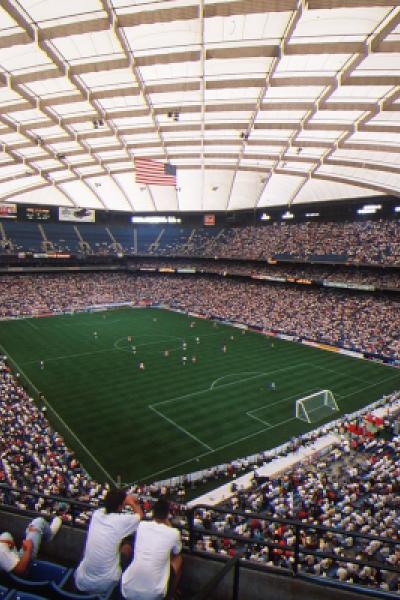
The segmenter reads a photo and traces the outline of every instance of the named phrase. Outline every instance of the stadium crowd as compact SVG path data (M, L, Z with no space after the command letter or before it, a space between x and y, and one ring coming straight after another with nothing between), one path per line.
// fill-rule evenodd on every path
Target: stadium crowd
M273 257L283 257L307 262L325 258L337 263L395 266L400 265L400 224L398 220L378 220L336 221L318 222L314 221L298 222L279 222L249 225L242 227L210 227L150 226L122 227L123 236L118 243L107 231L105 226L93 225L92 231L87 229L80 232L80 238L76 237L73 247L69 245L60 227L60 240L51 242L43 238L41 243L43 247L42 251L64 252L83 256L87 255L114 256L121 254L134 255L203 257L212 258L232 258L252 260L267 260ZM0 254L11 254L19 252L38 252L37 243L24 234L22 222L20 237L17 230L13 232L14 240L0 239ZM35 239L42 239L42 233L38 230ZM137 242L133 243L134 231Z
M89 305L123 302L145 303L150 302L165 304L224 320L241 322L257 328L334 345L394 360L400 359L400 341L397 323L399 302L393 298L362 293L353 294L342 291L290 286L243 282L224 278L172 276L167 275L114 273L106 274L75 274L2 277L0 292L0 317L55 313L61 311L80 310Z
M194 269L198 273L213 273L221 275L237 275L257 278L257 276L273 278L304 279L320 282L324 281L373 286L380 289L400 289L400 273L396 269L383 271L378 268L346 267L342 265L279 264L275 265L242 261L206 260L201 260L186 261L169 259L145 259L139 258L130 264L130 269L175 269Z
M150 253L167 255L249 259L254 260L264 260L276 256L283 256L301 259L306 261L316 257L330 256L337 262L346 262L352 264L400 265L400 223L396 220L366 220L362 221L328 222L277 223L220 229L217 235L211 236L201 228L193 230L193 234L183 243L178 239L175 245L171 244L164 250L162 246L153 248Z

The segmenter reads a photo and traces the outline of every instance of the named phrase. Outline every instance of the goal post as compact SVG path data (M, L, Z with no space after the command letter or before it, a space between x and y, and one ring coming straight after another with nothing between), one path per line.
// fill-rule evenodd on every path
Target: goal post
M329 416L333 413L339 411L338 405L331 390L324 389L296 400L295 404L296 416L299 419L308 423L315 423Z

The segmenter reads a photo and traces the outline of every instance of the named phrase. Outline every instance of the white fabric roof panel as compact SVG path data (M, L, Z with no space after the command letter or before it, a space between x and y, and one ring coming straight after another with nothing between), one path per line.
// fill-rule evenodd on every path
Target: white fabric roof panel
M183 169L178 171L177 176L177 197L179 210L184 211L203 211L203 179L201 170Z
M350 198L365 197L366 193L365 188L358 187L342 183L329 182L316 179L309 179L304 185L297 195L293 205L299 204L323 201L324 200L345 200ZM373 195L380 195L378 191Z
M248 171L238 171L235 178L230 196L229 205L226 207L230 210L238 210L246 208L250 205L255 206L262 191L265 182L264 178L261 174Z
M52 187L51 190L42 186L41 188L18 194L13 197L13 202L21 204L39 204L52 206L52 205L72 207L75 205L68 198L58 187Z
M303 178L298 176L291 176L273 173L267 180L258 203L258 207L264 207L282 205L288 204L293 194L296 190L303 182Z
M0 11L0 142L3 150L0 163L0 200L49 203L128 211L227 210L339 198L400 193L399 147L400 143L400 7L395 0L376 7L370 0L359 0L356 7L343 8L342 0L319 0L308 3L293 1L239 2L235 0L75 0L2 0ZM173 162L177 167L177 187L137 186L134 180L134 156Z

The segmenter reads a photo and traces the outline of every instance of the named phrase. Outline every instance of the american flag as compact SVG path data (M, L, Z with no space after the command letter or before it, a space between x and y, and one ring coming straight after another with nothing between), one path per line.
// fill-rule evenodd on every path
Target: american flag
M134 161L136 172L136 183L139 183L149 185L157 185L172 186L176 187L176 168L170 164L144 158L135 158Z

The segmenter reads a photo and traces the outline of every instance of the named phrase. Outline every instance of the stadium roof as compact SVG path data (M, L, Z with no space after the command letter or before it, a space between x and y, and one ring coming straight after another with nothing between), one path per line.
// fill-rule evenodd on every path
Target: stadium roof
M397 0L0 0L0 200L128 211L230 210L375 195L400 195L400 8ZM177 187L136 185L133 157L145 157L171 163L177 167Z

